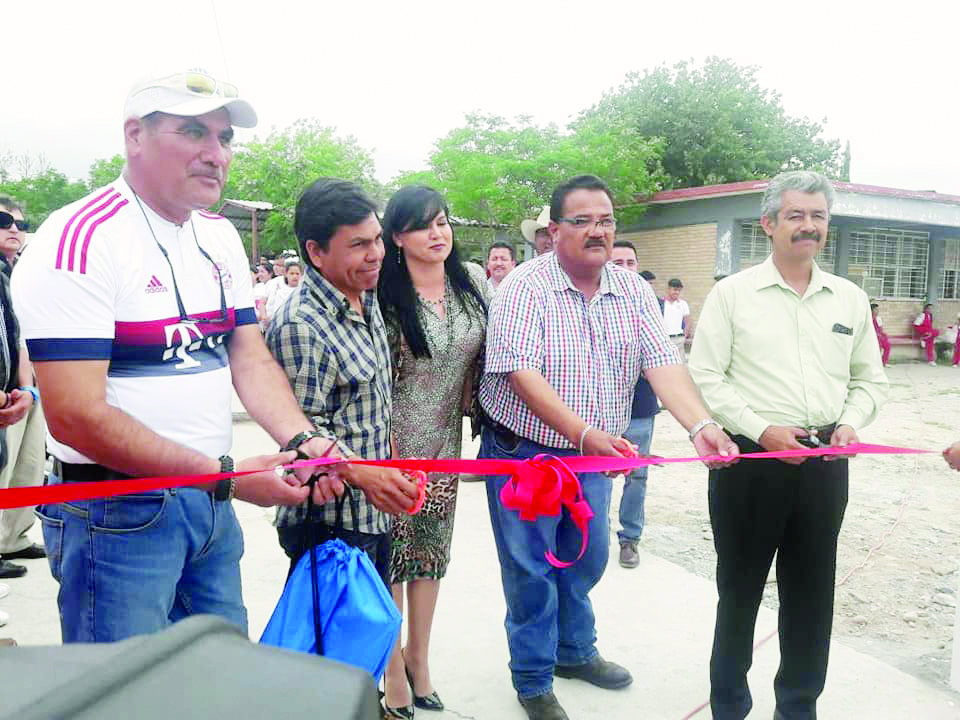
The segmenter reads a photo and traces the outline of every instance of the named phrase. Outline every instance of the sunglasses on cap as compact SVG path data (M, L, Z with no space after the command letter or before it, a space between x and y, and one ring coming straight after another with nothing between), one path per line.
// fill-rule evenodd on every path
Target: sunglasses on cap
M0 211L0 229L7 230L15 225L18 231L27 231L30 226L29 222L22 220L16 220L9 212Z
M185 90L196 95L206 97L215 95L227 98L235 98L239 96L237 87L231 83L221 82L209 75L196 71L183 72L162 78L154 82L153 86L174 88Z

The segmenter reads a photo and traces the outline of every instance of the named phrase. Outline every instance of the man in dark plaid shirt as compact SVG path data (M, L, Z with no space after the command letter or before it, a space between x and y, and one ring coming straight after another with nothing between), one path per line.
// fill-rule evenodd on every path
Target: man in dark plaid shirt
M302 284L275 316L267 332L267 345L286 373L299 403L321 436L337 443L337 456L382 459L391 457L391 362L386 333L375 292L384 251L375 203L357 185L343 180L322 178L306 189L296 205L295 229L307 267ZM314 509L320 542L335 536L367 551L388 587L391 514L409 510L417 495L416 485L396 469L345 464L335 472L351 488L355 503L344 497L341 529L336 529L336 500ZM308 547L305 528L306 506L279 507L277 524L280 541L293 566Z

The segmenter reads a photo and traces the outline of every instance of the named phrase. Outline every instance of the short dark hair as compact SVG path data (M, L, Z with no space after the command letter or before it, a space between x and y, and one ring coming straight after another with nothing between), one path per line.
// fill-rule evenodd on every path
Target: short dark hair
M487 255L487 259L489 260L490 254L494 249L506 249L510 252L511 260L516 261L515 252L513 246L505 242L499 242L499 241L491 244L488 249Z
M612 247L628 248L632 250L636 256L636 249L634 245L631 241L627 240L619 239L621 240L615 240Z
M683 288L683 282L678 278L671 278L668 282L668 287L677 288Z
M870 306L871 310L876 309L879 307L878 303L870 303Z
M25 212L23 204L10 196L6 195L0 195L0 206L11 211L18 211L22 214Z
M297 202L295 211L294 230L299 242L302 258L309 258L306 245L309 240L315 241L323 252L329 249L329 240L341 226L349 226L361 223L377 210L376 202L356 183L336 178L321 177L304 190Z
M613 205L613 197L609 188L603 180L594 175L584 174L569 179L557 187L551 195L550 216L552 221L557 222L562 216L565 199L570 193L580 189L604 191Z
M644 270L639 273L641 277L649 282L656 279L656 275L652 272L648 270Z

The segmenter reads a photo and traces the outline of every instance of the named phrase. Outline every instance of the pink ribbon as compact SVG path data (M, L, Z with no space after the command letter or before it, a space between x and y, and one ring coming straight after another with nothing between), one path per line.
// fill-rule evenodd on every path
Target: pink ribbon
M522 520L534 522L540 516L558 516L565 507L582 535L581 549L574 561L560 561L549 549L545 553L546 561L558 568L568 567L583 556L588 543L588 524L594 513L584 498L577 473L617 472L653 465L696 462L726 462L731 458L719 456L668 458L658 457L615 457L573 456L562 459L548 455L539 455L527 460L475 459L421 459L369 460L349 459L352 463L396 468L415 476L419 495L408 513L415 514L422 508L426 497L427 472L511 475L501 490L500 499L506 508L518 511ZM0 490L0 509L101 498L183 486L197 485L235 476L241 476L260 471L247 471L189 476L171 476L7 489ZM929 454L936 451L861 443L854 443L844 447L825 447L741 454L739 460L859 455ZM325 457L298 461L282 467L289 470L343 463L342 459Z

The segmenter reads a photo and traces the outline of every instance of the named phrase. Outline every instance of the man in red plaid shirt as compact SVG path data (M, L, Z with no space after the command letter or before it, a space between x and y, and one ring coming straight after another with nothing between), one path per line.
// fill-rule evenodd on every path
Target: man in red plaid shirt
M633 390L642 371L663 404L688 431L699 455L737 456L737 448L707 412L673 344L664 332L658 300L650 287L638 274L620 270L610 262L616 226L611 193L600 178L583 174L563 183L552 194L549 229L556 249L518 267L492 303L488 329L485 374L480 387L480 400L486 415L480 457L522 459L542 453L554 455L627 456L631 445L621 436L629 424ZM552 691L552 676L577 678L606 689L623 688L633 681L627 669L601 658L596 649L595 620L588 594L603 574L609 554L609 509L612 480L600 473L580 474L585 497L595 514L589 523L590 544L582 558L568 569L552 568L543 554L554 547L561 558L575 557L581 536L568 514L526 522L500 504L498 495L507 477L491 477L487 482L488 503L500 561L507 612L506 621L512 677L520 701L532 720L562 720L567 717Z

